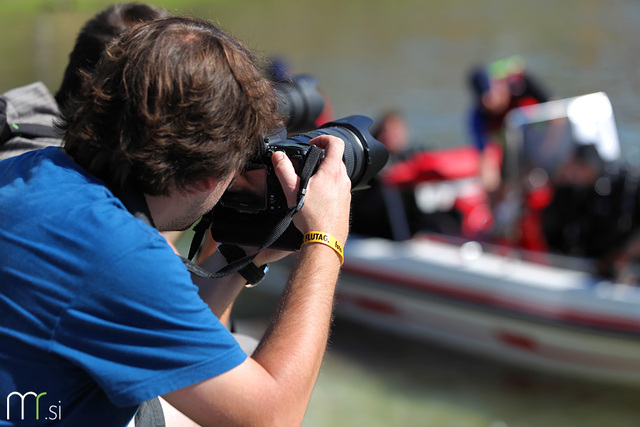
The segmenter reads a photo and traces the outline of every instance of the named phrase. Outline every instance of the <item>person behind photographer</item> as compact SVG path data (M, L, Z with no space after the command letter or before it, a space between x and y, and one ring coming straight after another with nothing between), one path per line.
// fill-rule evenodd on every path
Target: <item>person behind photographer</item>
M213 207L247 160L258 152L259 135L275 127L279 119L273 87L262 74L251 52L234 38L203 20L175 17L135 27L110 46L92 75L88 75L72 112L64 117L64 149L49 147L0 162L0 339L4 344L0 349L0 395L46 389L41 404L49 397L64 407L59 425L124 425L132 418L139 403L159 395L200 425L300 425L322 362L329 332L334 294L341 260L330 246L312 243L303 245L272 322L252 356L248 358L217 318L247 282L238 272L217 281L193 278L158 231L185 229ZM312 141L325 150L325 158L309 182L306 202L293 219L300 232L323 231L343 243L347 240L351 184L342 160L344 142L338 138L324 135ZM275 153L271 159L290 206L296 203L299 177L284 153ZM155 228L134 217L114 194L135 195ZM266 249L253 260L260 265L281 259L286 253ZM218 250L202 264L212 272L227 264ZM209 306L200 297L195 282L207 288Z
M42 82L35 82L28 85L12 89L0 96L0 124L2 128L0 135L0 160L18 155L31 150L53 145L62 145L61 136L54 130L54 123L60 116L60 108L64 109L70 98L79 92L81 84L80 72L92 70L108 44L124 31L138 24L162 17L168 17L169 13L163 9L145 4L132 2L112 5L97 14L85 23L78 35L65 70L61 84L54 97ZM9 124L19 124L19 132L12 132ZM25 124L38 126L33 129L25 128Z

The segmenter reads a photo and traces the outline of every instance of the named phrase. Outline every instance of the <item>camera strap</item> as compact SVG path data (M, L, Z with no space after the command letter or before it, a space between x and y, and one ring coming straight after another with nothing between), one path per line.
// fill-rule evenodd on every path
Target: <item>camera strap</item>
M299 190L296 205L291 207L280 221L276 225L260 247L255 252L227 265L214 274L201 267L191 261L197 252L200 246L206 232L211 226L212 220L211 213L204 215L194 228L194 236L190 248L188 258L181 257L183 261L191 273L201 277L214 279L223 277L237 272L251 263L260 252L269 247L282 235L289 226L294 215L302 209L306 196L309 181L315 170L322 156L322 149L312 144L308 152L300 175Z

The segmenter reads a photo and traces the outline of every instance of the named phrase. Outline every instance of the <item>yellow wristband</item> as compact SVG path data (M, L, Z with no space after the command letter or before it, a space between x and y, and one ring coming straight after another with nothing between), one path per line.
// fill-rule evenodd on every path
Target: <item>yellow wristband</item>
M338 240L334 237L326 233L317 231L312 231L305 234L303 238L302 246L309 243L320 243L330 247L336 252L340 259L341 266L344 262L344 254L342 246Z

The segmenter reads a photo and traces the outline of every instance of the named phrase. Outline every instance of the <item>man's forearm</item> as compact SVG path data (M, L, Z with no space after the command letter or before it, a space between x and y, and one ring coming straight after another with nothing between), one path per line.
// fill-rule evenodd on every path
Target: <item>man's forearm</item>
M293 412L297 412L302 419L320 368L325 352L332 316L336 282L339 274L340 263L338 258L331 248L316 244L303 247L289 281L284 291L277 311L266 333L252 357L285 389L292 392L288 402Z
M198 286L200 296L209 306L214 314L224 322L228 320L223 317L225 313L228 315L228 310L244 287L246 281L239 273L235 273L219 279L211 279L192 276L194 283ZM226 260L217 251L199 265L211 272L216 272L227 264Z
M202 425L301 425L325 352L331 322L336 281L339 273L340 261L333 249L319 244L308 244L301 249L296 265L282 295L279 306L266 333L252 356L239 366L223 374L165 395L166 399L180 411Z

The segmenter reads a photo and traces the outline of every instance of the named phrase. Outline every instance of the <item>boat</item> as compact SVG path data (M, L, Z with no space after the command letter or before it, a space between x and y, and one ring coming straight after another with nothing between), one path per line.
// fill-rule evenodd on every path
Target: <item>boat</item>
M353 235L345 246L345 259L337 290L336 315L357 321L369 327L380 328L415 339L420 339L523 367L592 380L640 386L640 288L634 284L619 283L595 274L592 260L527 249L522 246L483 241L466 236L423 232L403 241ZM617 136L608 98L602 92L553 102L541 109L515 111L510 118L511 137L507 150L516 147L519 154L527 149L523 129L533 123L569 121L577 123L575 115L591 114L589 123L599 122L599 126L586 129L598 134L609 155L616 157ZM429 176L448 176L448 180L427 178L424 185L445 185L459 191L457 199L467 198L465 215L472 215L473 207L483 206L485 202L471 182L473 173L461 173L459 169L456 176L440 171ZM292 261L273 264L264 286L274 292L279 292ZM516 162L531 161L531 156L513 156ZM434 192L431 188L429 200L440 203ZM558 152L566 152L566 147L556 147ZM517 174L522 174L523 168L519 165Z

